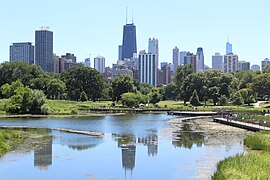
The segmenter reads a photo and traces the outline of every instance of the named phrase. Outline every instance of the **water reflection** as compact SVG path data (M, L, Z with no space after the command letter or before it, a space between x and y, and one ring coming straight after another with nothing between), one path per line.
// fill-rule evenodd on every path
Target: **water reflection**
M81 151L86 150L92 148L94 148L100 144L103 143L103 138L90 136L86 135L74 134L71 133L55 132L55 138L54 143L58 143L64 146L67 146L72 149L75 150Z
M201 147L205 142L205 137L203 133L201 132L192 131L194 130L194 126L193 125L189 123L185 123L181 128L182 129L173 132L173 136L172 143L175 147L182 147L190 149L192 148L194 144L198 146L196 147Z
M157 156L158 152L158 135L156 134L150 134L147 136L142 138L138 138L138 143L147 146L148 152L148 156L153 156L151 157Z
M41 169L47 169L48 167L48 166L52 165L52 145L53 141L51 136L50 139L48 142L44 143L42 143L39 147L34 150L34 165L35 167L39 167Z

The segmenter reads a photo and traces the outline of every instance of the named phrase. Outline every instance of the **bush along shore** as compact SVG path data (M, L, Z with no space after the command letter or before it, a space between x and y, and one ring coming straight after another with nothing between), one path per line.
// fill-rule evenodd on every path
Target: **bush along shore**
M270 176L270 170L269 172L270 166L270 132L257 132L259 133L250 134L244 139L244 143L249 149L247 153L237 155L233 157L230 157L222 161L218 164L216 173L211 178L215 180L226 179L268 179Z

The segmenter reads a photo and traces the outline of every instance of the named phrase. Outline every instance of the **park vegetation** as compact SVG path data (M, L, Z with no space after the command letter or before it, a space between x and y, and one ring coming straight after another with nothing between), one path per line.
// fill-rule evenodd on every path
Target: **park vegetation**
M141 83L129 76L123 75L111 80L107 80L97 70L90 68L81 66L77 66L59 74L55 74L44 72L38 65L28 65L22 62L5 62L0 65L0 102L0 113L24 114L28 113L35 114L46 114L54 113L55 109L50 109L51 101L65 102L90 102L88 101L96 102L105 101L107 106L113 107L121 105L130 108L143 108L150 107L175 108L169 105L174 103L163 104L163 101L170 101L182 106L174 106L181 110L185 107L198 107L195 109L200 109L211 106L213 109L224 106L239 107L248 107L255 102L257 98L264 99L268 97L270 93L270 71L266 67L263 72L243 71L239 71L235 73L227 74L220 71L210 70L203 73L194 73L191 65L178 66L174 81L165 86L160 85L156 88L146 83ZM81 109L77 105L75 109Z
M268 179L270 176L270 170L269 172L270 164L269 165L270 157L270 136L269 132L258 132L260 133L251 134L247 136L244 140L244 144L249 148L248 152L244 154L239 154L233 157L230 157L220 162L218 165L216 173L213 175L212 179L216 180L223 179Z

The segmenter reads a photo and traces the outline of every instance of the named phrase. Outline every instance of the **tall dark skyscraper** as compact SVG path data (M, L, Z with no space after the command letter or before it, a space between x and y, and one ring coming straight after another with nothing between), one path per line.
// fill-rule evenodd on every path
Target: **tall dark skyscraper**
M122 51L122 59L124 60L126 58L130 59L132 58L134 53L137 53L137 49L136 34L136 27L133 22L132 24L126 24L123 29L123 34Z
M44 28L42 27L41 29L36 31L35 34L35 64L40 65L43 70L48 72L52 72L53 68L52 69L53 59L53 32L48 30L48 28Z

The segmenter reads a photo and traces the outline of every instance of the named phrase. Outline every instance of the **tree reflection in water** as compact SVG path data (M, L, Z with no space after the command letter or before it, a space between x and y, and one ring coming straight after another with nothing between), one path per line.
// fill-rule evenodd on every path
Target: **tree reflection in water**
M197 147L201 147L205 142L205 137L203 133L201 132L194 131L194 124L184 123L180 131L173 132L173 137L172 144L176 147L182 147L186 148L191 149L193 145L197 145Z

